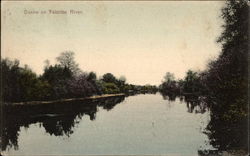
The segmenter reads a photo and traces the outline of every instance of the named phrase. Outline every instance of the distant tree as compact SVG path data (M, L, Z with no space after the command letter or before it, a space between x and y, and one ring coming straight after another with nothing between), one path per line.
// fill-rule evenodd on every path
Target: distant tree
M177 82L177 83L179 90L179 94L181 94L182 95L184 91L184 80L183 79L179 79Z
M55 64L57 65L52 66L52 65L46 68L45 68L44 72L42 76L43 79L47 80L50 84L54 85L54 84L58 83L58 81L70 79L73 77L73 74L69 68L65 66L66 67L63 67L59 65Z
M200 83L200 79L198 73L191 70L188 70L187 74L186 72L186 76L184 80L184 92L189 93L196 93L200 92L200 87L201 87Z
M45 64L44 69L49 68L50 64L50 62L47 58L44 62Z
M117 81L114 75L110 73L107 73L103 75L102 79L104 82L111 83L116 83Z
M113 94L121 92L120 91L120 90L116 84L112 83L110 83L104 82L103 85L103 92L106 94Z
M91 84L92 84L95 89L95 94L99 94L98 95L102 94L102 88L101 83L98 79L97 81L97 77L96 73L92 72L90 72L89 74L88 72L87 79Z
M175 80L175 77L173 73L167 72L165 76L164 75L164 80L162 81L166 82L170 81L168 82L173 81Z
M96 73L92 72L90 72L87 77L87 80L90 81L96 81L97 79Z
M174 74L169 72L167 72L161 85L160 84L160 89L163 94L178 94L179 89L178 88L175 78Z
M70 51L67 51L63 52L56 58L59 63L62 67L66 67L71 70L71 72L75 75L80 74L80 70L81 71L78 66L79 65L75 62L74 58L74 54L75 56L74 52Z

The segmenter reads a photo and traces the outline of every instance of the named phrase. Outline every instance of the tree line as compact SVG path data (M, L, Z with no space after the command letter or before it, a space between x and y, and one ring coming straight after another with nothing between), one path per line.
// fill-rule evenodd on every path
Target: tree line
M203 81L203 73L198 72L190 70L188 70L185 75L184 79L182 79L176 80L174 74L169 72L167 72L163 79L162 83L159 87L160 92L166 95L186 95L190 94L197 95L201 95L205 94L205 89Z
M227 150L231 148L235 149L244 147L246 150L248 145L247 141L249 137L247 131L248 119L249 117L248 110L248 36L249 6L247 1L243 0L238 1L228 0L221 11L221 16L224 21L222 34L220 36L217 41L222 47L219 57L208 64L206 70L200 72L196 72L189 70L183 80L175 80L173 74L167 73L162 84L159 86L162 93L184 95L191 94L205 97L207 103L210 107L211 113L211 120L207 128L209 131L209 137L211 141L211 144L221 150Z
M1 60L1 73L2 88L3 90L2 95L3 101L10 102L40 101L41 100L51 100L67 98L79 98L91 96L96 95L108 94L125 93L127 94L132 93L150 93L155 92L159 89L155 86L149 85L138 85L128 84L125 77L116 78L112 73L108 73L104 74L101 78L97 78L96 73L92 72L83 72L78 66L74 59L74 52L68 51L63 52L56 58L57 62L55 65L50 65L48 60L45 61L45 65L43 74L39 75L35 74L26 64L25 67L20 67L20 64L18 60L13 61L6 58Z

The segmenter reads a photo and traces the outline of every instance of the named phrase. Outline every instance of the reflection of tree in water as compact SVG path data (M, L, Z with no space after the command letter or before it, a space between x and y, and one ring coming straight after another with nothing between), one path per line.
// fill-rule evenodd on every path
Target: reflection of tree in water
M201 114L205 113L208 108L208 107L205 101L205 98L200 96L201 97L192 95L181 96L178 96L175 94L171 94L161 93L162 96L164 100L168 100L169 102L174 101L175 101L177 97L179 97L180 101L181 102L185 102L189 113L201 113Z
M242 120L224 119L228 116L225 116L227 110L223 107L222 106L219 110L216 106L216 110L212 105L211 110L211 118L209 123L207 126L206 131L207 129L206 134L208 135L210 142L211 145L216 148L220 151L236 150L240 150L244 149L247 150L248 142L248 123L247 118L246 118ZM220 105L230 105L230 101L228 101L222 97L221 96L221 101ZM207 103L211 103L210 98L209 100L208 98ZM234 117L237 118L237 116Z
M210 111L210 120L208 124L204 133L208 135L210 144L218 150L212 151L214 150L204 151L203 150L199 151L199 155L207 155L204 153L208 153L208 155L214 152L217 154L221 151L236 150L240 150L243 148L247 148L247 138L248 140L247 131L248 127L247 119L239 121L235 120L223 120L221 119L226 117L224 116L222 117L223 112L225 112L224 107L221 107L221 109L216 108L218 109L214 109L211 105L212 101L210 101L212 97L194 96L190 95L186 96L181 96L179 97L180 101L184 101L185 102L187 107L187 111L190 113L199 113L204 114L207 110ZM225 97L220 97L220 105L226 106L224 105L230 104L230 101L224 98ZM175 96L162 94L164 100L173 101L174 101L174 98L170 98Z
M184 100L185 100L187 107L189 113L193 113L193 112L197 113L201 113L201 114L205 113L208 108L208 107L204 100L204 97L193 97L185 96Z
M176 94L165 93L161 93L162 96L164 100L173 101L175 101L177 96Z
M243 120L226 120L222 118L226 118L225 114L226 110L225 111L223 106L219 110L217 105L215 110L212 104L211 106L212 100L211 102L211 97L209 97L204 100L204 103L208 105L208 107L210 110L210 120L206 128L205 135L206 133L209 139L209 142L213 147L217 149L216 151L217 153L223 151L228 151L232 150L238 152L244 149L243 151L247 151L248 141L248 137L247 133L248 127L248 122L246 118ZM220 97L220 105L230 105L230 101L229 101L223 97ZM236 115L235 118L237 118ZM208 151L211 152L213 151Z
M120 98L109 98L111 99L104 100L100 102L99 102L98 106L104 107L102 108L108 111L114 108L114 106L118 103L122 102L124 99L124 97Z
M33 106L26 106L4 107L4 114L3 129L2 127L3 132L1 140L1 149L4 151L14 148L12 149L18 150L18 138L21 127L25 127L28 128L30 124L39 123L44 127L45 131L51 135L60 136L65 135L69 137L74 132L74 128L79 122L84 115L88 115L91 120L95 120L96 116L96 112L98 111L98 106L102 106L104 109L109 110L113 109L115 105L123 101L125 97L112 97L96 101L92 101L80 102L81 101L59 103L55 104L51 104L40 106L37 105Z
M18 144L17 139L19 135L19 133L18 133L20 130L20 126L16 125L11 125L8 127L6 127L2 129L2 136L4 137L1 137L1 149L4 150L8 149L13 148L16 150L18 149Z
M46 120L42 122L42 124L48 134L49 133L51 135L60 136L65 135L69 137L73 132L72 127L76 126L74 122L75 116L67 116L69 115L55 118L51 118Z

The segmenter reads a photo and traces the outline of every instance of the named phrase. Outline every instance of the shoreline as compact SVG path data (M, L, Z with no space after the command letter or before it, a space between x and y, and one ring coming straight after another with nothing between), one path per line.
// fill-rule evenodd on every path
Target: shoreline
M20 102L3 102L3 105L6 106L19 106L36 105L47 104L51 104L59 102L63 102L78 101L93 100L106 98L113 97L125 96L125 94L124 93L121 93L117 94L107 94L91 96L90 97L78 98L61 99L57 100L43 101L36 101Z

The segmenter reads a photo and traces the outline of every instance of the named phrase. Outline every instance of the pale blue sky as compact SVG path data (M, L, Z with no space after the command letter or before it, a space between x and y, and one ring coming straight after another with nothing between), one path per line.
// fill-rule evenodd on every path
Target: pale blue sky
M177 78L183 78L187 69L203 70L209 59L214 59L220 53L220 48L215 39L220 35L222 20L219 16L221 8L225 2L219 1L190 1L186 2L182 1L160 1L156 2L142 1L128 1L124 2L120 1L72 2L27 2L3 2L1 10L2 22L2 48L1 46L2 57L17 58L23 64L28 64L36 73L40 74L43 72L44 60L49 59L52 64L55 63L55 58L62 52L66 50L70 50L75 52L76 60L83 71L95 71L99 77L105 73L110 72L119 78L122 74L126 77L129 83L140 84L160 84L166 72L173 72ZM68 14L50 15L52 14L25 15L24 10L36 11L49 10L48 9L69 11L71 9L82 11L82 14L76 15Z

